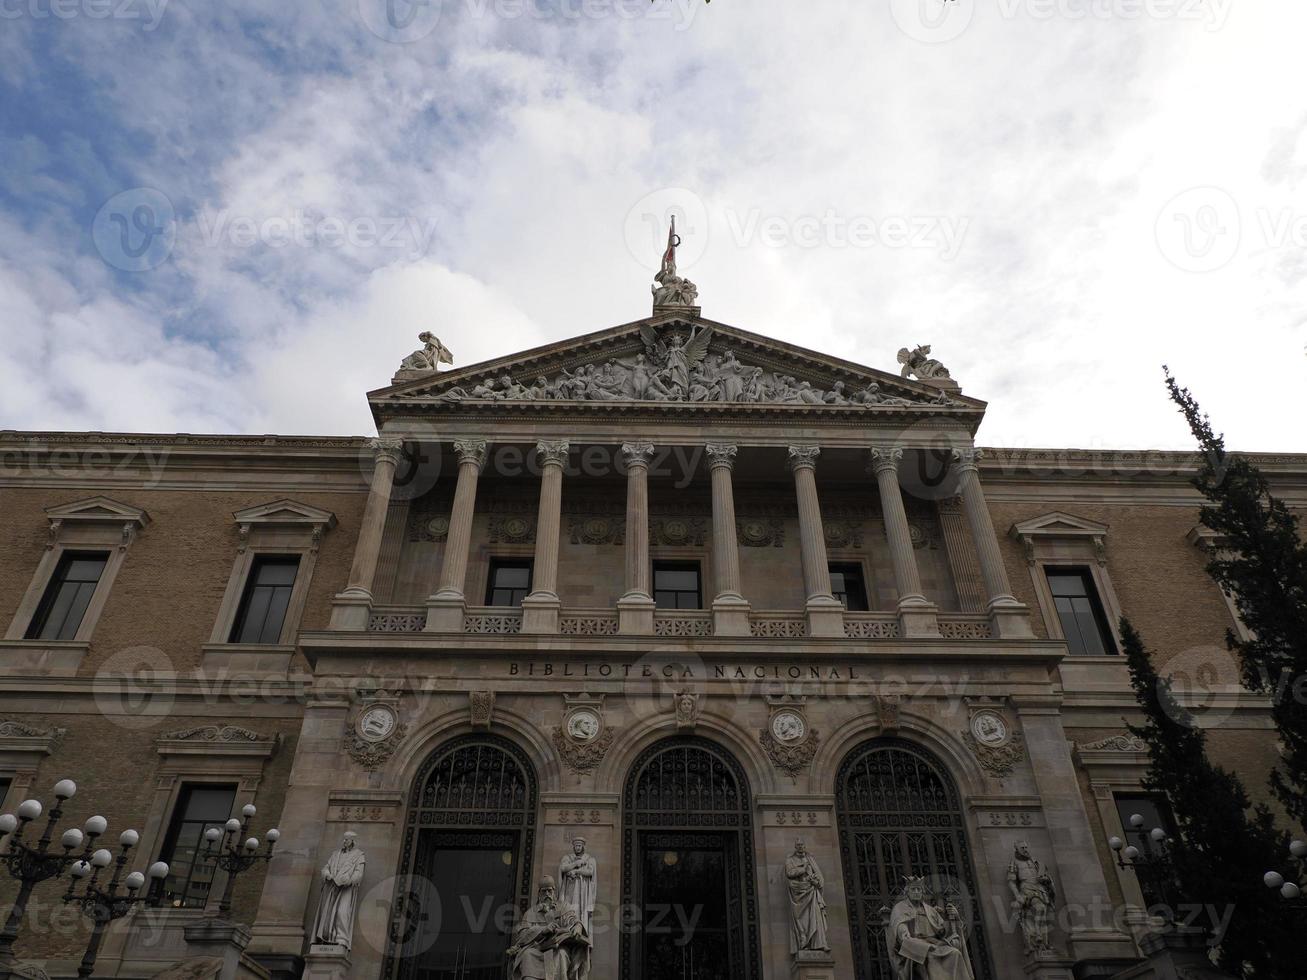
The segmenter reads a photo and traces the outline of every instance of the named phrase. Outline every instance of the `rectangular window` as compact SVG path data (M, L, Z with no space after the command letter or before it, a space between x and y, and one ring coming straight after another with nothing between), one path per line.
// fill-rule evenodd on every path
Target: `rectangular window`
M277 644L280 639L300 560L298 555L258 555L253 560L229 641L233 643Z
M861 564L856 562L848 563L830 563L829 570L832 592L848 611L869 611L868 598Z
M25 639L54 640L70 640L74 639L108 559L108 553L64 552L25 635Z
M1150 833L1156 828L1161 828L1169 838L1174 838L1175 826L1169 805L1165 797L1154 794L1114 794L1114 801L1124 833L1123 837L1125 844L1139 849L1142 861L1159 855L1159 845L1151 839ZM1141 890L1149 906L1164 901L1157 877L1146 872L1137 876ZM1131 819L1137 815L1143 819L1142 827L1135 827Z
M1090 573L1087 569L1048 569L1045 573L1070 653L1074 655L1100 656L1117 653L1107 621Z
M655 603L658 608L675 609L701 609L702 603L699 562L688 561L658 561L653 563L653 582Z
M533 564L530 559L492 559L490 566L487 588L486 606L521 607L523 599L531 592Z
M160 859L170 866L163 890L164 902L171 907L204 908L213 882L215 862L203 860L204 832L211 827L221 828L231 815L236 793L236 785L184 784L165 837Z

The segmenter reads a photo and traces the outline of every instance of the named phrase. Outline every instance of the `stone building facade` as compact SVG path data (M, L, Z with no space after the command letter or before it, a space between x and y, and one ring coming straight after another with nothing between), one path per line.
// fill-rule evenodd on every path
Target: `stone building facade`
M444 373L415 354L388 387L369 393L379 439L0 432L0 630L0 767L6 812L68 775L81 787L66 811L141 830L133 867L169 860L166 907L116 924L100 952L100 974L145 978L188 956L184 930L214 911L225 882L192 853L202 830L255 803L254 830L280 827L275 857L235 882L233 917L252 926L247 957L278 978L309 975L476 980L502 976L512 923L579 838L596 865L592 976L642 980L737 977L890 980L884 925L906 876L924 876L933 902L958 906L976 978L1141 976L1147 901L1134 874L1117 868L1107 840L1127 833L1123 815L1155 806L1139 788L1146 760L1123 726L1134 705L1114 623L1127 614L1164 658L1206 673L1213 752L1251 774L1270 770L1276 749L1264 703L1240 689L1222 637L1238 620L1204 570L1206 548L1186 455L976 449L984 408L918 352L900 375L860 366L703 319L694 307L661 308L645 320ZM367 857L348 953L313 946L322 867L347 830ZM70 975L87 937L49 883L38 888L17 952L53 976ZM1028 958L1007 882L1015 846L1024 840L1057 889L1050 950ZM822 871L830 950L793 951L785 867L799 837ZM1260 459L1291 503L1307 499L1307 456Z

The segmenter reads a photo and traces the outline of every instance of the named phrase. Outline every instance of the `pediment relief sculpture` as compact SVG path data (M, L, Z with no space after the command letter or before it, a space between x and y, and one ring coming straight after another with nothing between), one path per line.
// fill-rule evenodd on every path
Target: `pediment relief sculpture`
M945 392L911 399L885 390L874 379L860 385L835 379L823 387L785 372L750 363L716 334L713 325L674 325L661 329L646 323L638 327L643 348L575 366L547 370L525 379L504 368L432 393L437 400L455 402L466 400L507 401L599 401L622 402L780 404L837 408L866 407L950 406L958 403ZM427 388L409 393L417 397L429 397Z

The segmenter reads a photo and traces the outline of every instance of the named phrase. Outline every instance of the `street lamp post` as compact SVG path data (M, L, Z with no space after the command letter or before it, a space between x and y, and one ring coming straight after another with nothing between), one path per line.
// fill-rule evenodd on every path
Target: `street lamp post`
M1116 853L1118 866L1133 871L1142 884L1150 884L1164 907L1164 918L1170 920L1173 916L1173 906L1170 893L1174 882L1174 866L1170 852L1170 842L1165 831L1160 827L1154 827L1142 839L1143 848L1128 844L1119 837L1114 836L1109 839L1109 846ZM1128 820L1134 831L1142 831L1145 825L1144 817L1136 812Z
M250 821L257 812L254 804L247 804L242 808L243 821L233 818L228 820L221 831L216 827L211 827L204 833L205 845L201 858L206 861L212 861L228 875L218 914L225 918L230 912L233 889L237 876L253 867L256 862L271 859L274 847L280 836L280 831L273 827L266 832L266 851L259 852L259 840L254 836L246 837Z
M84 845L81 861L90 856L95 839L107 829L107 822L103 816L93 816L87 820L82 830L71 828L63 832L59 842L62 852L50 850L56 825L62 817L62 805L76 794L76 785L72 780L62 779L55 784L53 790L57 803L50 809L42 836L32 845L22 838L27 825L42 816L43 806L37 799L26 799L17 807L17 814L0 814L0 839L8 838L8 850L0 858L11 877L19 882L19 889L4 927L0 934L0 980L8 980L14 969L13 947L19 932L32 891L41 882L60 875L79 858L72 853Z
M170 870L165 862L156 862L147 870L151 885L147 895L137 894L147 881L140 871L129 873L123 881L122 874L131 849L139 842L139 833L129 828L118 837L121 848L116 861L108 849L98 849L86 860L79 860L71 866L68 888L62 899L66 903L78 902L83 914L93 921L92 933L78 970L78 977L86 979L92 975L104 931L111 922L126 915L140 902L156 907L160 902L163 881ZM99 872L110 864L114 867L109 881L102 888L98 882ZM85 878L81 894L76 893L77 884ZM119 890L120 880L124 890Z
M1276 871L1269 871L1264 874L1263 881L1268 888L1278 890L1290 909L1297 911L1307 911L1307 901L1303 901L1303 887L1307 885L1307 840L1293 839L1289 846L1289 857L1294 866L1298 882L1286 880L1285 876Z

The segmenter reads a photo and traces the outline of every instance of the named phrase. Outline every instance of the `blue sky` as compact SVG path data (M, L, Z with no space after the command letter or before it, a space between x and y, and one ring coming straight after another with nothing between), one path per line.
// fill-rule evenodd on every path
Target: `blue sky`
M682 270L697 282L706 316L893 371L897 348L929 342L966 391L991 403L980 440L989 444L1140 448L1188 445L1161 389L1160 363L1169 362L1241 449L1307 451L1300 401L1306 359L1307 99L1296 67L1307 14L1299 5L1203 0L926 0L713 0L359 0L289 5L130 0L0 0L0 427L204 432L369 433L364 391L383 385L424 328L439 334L462 365L643 316L666 214L682 215Z

